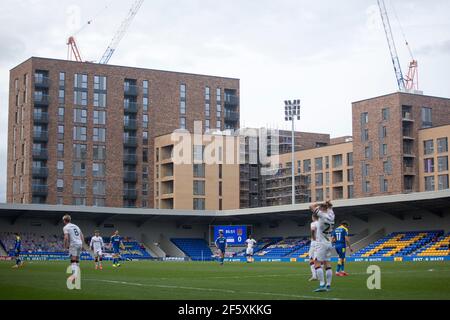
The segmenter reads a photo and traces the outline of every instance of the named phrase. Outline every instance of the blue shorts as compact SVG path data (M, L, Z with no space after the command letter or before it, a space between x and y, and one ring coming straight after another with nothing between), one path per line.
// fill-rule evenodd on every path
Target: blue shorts
M219 250L222 251L220 252L224 254L226 249L225 247L219 247Z
M15 256L18 257L19 257L21 250L20 249L16 249L15 252Z
M118 247L113 247L113 253L116 254L120 254L120 248Z
M346 255L346 247L339 246L335 248L337 253L339 257L339 258L344 259L345 259Z

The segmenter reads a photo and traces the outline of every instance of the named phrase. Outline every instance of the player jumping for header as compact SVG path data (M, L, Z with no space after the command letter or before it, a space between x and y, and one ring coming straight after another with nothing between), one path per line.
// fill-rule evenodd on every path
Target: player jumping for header
M350 242L348 234L349 222L343 221L340 226L333 231L332 236L332 240L335 245L335 249L339 257L336 274L336 276L348 276L348 273L344 272L344 267L346 255L346 248L348 247L351 253L353 252Z
M334 226L335 215L333 211L331 202L328 201L320 205L314 204L310 206L311 210L315 213L312 214L317 218L316 249L316 254L315 267L318 278L320 282L320 286L314 291L317 292L331 291L332 270L331 265L331 260L332 244L330 240L330 236ZM322 267L322 263L325 267L326 271L326 285L325 282L325 276Z
M91 239L90 244L90 248L93 250L95 259L95 268L97 271L98 267L101 271L102 269L102 261L103 255L102 251L104 247L104 244L103 239L100 235L100 231L96 230L93 237Z
M224 263L225 252L227 247L227 242L226 238L225 238L222 230L220 230L219 233L219 237L216 239L215 244L219 252L219 257L220 265L223 265Z

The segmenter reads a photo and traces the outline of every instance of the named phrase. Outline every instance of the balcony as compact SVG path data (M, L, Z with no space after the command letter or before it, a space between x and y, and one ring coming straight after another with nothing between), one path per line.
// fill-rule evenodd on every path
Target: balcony
M133 119L124 119L124 129L127 130L137 130L137 120Z
M239 121L240 117L238 112L230 111L226 111L225 114L225 121Z
M38 141L47 142L48 140L48 132L46 131L34 131L33 133L33 137L34 141Z
M137 164L137 155L135 154L124 154L123 159L124 163L127 164Z
M48 168L44 167L33 167L32 170L32 174L33 178L46 178L48 175Z
M34 123L42 123L47 124L48 122L48 113L46 112L34 112L33 115Z
M415 167L413 166L403 166L403 174L406 175L416 175L415 171Z
M34 79L35 87L38 88L48 88L50 84L50 80L49 77L40 75L35 75Z
M126 182L136 182L137 180L137 173L135 172L129 171L125 171L124 173L123 180Z
M415 157L415 153L414 155L413 150L412 148L403 148L403 156L406 157Z
M124 94L126 95L133 96L137 96L138 94L138 86L125 83L124 86Z
M235 95L230 94L226 94L224 99L225 105L236 106L240 105L239 104L239 97Z
M47 149L33 149L32 152L32 156L34 159L41 160L47 160L48 158L48 153Z
M413 134L412 130L407 130L403 129L403 139L406 140L414 140Z
M137 137L124 137L124 145L128 147L136 147L137 145Z
M409 122L414 122L414 120L412 116L412 113L408 111L403 111L402 114L402 121Z
M50 100L49 95L45 94L35 94L34 97L34 103L35 105L48 106Z
M33 184L32 186L32 190L33 196L47 196L48 192L48 188L47 185Z
M137 102L134 102L124 101L124 111L128 113L137 113L138 109L138 107Z
M123 192L123 198L125 199L132 200L136 200L138 195L138 194L136 189L124 189Z

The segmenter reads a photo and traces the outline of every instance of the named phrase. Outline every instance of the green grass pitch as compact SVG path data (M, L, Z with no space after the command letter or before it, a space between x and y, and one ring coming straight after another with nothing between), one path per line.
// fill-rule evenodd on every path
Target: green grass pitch
M160 262L156 261L126 262L119 268L113 268L110 262L105 262L103 271L94 270L93 262L82 261L81 265L82 275L81 290L67 290L66 280L68 276L65 272L68 262L27 262L21 269L11 269L12 262L0 262L0 299L153 299L182 300L186 299L203 300L212 299L235 300L243 299L258 300L297 299L450 299L450 262L401 262L347 263L346 269L351 275L347 277L333 277L332 292L318 293L311 292L317 287L317 282L307 282L310 275L308 263L226 263L223 267L213 262ZM366 284L368 276L366 272L369 265L378 265L381 269L381 290L368 290Z

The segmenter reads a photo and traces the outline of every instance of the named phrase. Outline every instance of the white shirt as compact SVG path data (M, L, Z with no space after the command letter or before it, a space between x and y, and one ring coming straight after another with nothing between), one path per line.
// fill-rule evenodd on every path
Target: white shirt
M317 224L316 238L316 242L321 243L330 243L330 235L333 230L334 227L335 215L332 209L330 209L325 212L318 209L317 212L318 217Z
M314 222L311 222L310 228L313 234L314 234L314 238L311 238L311 243L312 243L316 242L317 236L317 221L312 221Z
M93 248L94 251L101 251L104 246L103 238L99 236L93 236L91 239L90 243L90 247Z
M247 248L252 249L257 242L255 241L257 240L252 239L248 239L246 240L247 246Z
M69 236L70 246L81 246L82 244L81 236L81 232L80 228L76 225L71 223L69 223L63 227L63 231L64 235L68 234Z

